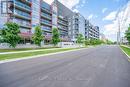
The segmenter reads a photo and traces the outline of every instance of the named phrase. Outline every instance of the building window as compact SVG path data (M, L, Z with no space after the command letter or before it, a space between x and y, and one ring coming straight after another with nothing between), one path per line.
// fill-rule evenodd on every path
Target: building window
M1 12L2 14L6 14L7 12L7 2L5 1L1 1Z

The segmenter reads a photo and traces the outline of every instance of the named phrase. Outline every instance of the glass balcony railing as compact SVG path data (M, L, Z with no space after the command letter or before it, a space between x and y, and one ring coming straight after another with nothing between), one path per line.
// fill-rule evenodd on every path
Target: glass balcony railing
M30 11L31 11L31 7L28 6L18 1L17 2L16 0L15 5L24 9L26 9Z
M45 20L41 20L41 23L51 26L52 25L51 22Z
M67 26L69 25L65 22L58 20L59 23L65 26Z
M15 20L14 22L15 22L21 26L28 27L30 28L31 27L31 23L19 20Z
M47 27L44 27L43 25L42 30L51 32L51 28Z
M33 1L31 0L23 0L27 2L27 3L31 3Z
M31 19L31 15L21 11L17 10L16 9L14 14L27 19Z
M51 20L51 16L44 13L43 13L40 15L46 18Z
M42 10L47 11L45 12L51 13L51 10L49 10L42 6Z
M67 31L68 30L67 27L58 26L59 29L66 30Z

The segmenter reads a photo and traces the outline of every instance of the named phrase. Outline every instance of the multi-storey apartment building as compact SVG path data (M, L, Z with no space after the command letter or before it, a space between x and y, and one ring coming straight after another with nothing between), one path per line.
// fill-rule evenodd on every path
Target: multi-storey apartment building
M91 23L87 22L86 25L86 33L87 35L85 36L89 39L99 39L99 35L100 37L99 32L99 27L97 26L93 26Z
M78 34L82 34L85 39L85 18L79 13L75 13L73 14L73 18L72 22L73 22L72 26L73 26L71 30L70 31L71 41L74 41L75 43L77 36L78 38Z
M95 38L95 39L99 37L98 35L99 31L99 27L93 27L80 13L76 13L71 10L65 6L57 0L53 0L55 1L50 5L45 2L43 1L45 0L0 0L0 10L1 8L0 16L0 20L3 20L2 22L0 21L0 28L2 28L5 23L9 21L18 23L20 25L20 29L21 33L19 34L22 38L21 42L24 43L26 43L31 42L32 34L33 36L35 26L40 25L42 30L43 30L43 35L45 35L45 42L50 42L52 35L52 28L56 27L59 31L61 40L64 41L76 41L78 34L82 34L84 37L85 38Z

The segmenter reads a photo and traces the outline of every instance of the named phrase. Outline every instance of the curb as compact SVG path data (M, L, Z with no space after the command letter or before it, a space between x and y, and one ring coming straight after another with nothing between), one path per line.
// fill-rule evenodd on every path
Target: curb
M53 53L45 54L34 56L24 57L12 59L9 59L0 61L0 64L6 63L19 61L22 60L26 60L35 58L40 57L48 56L52 55L65 53L70 52L82 50L87 49L89 48L81 48L82 49L77 49L66 51L59 52ZM92 47L88 47L90 48Z
M121 51L129 58L127 59L130 63L130 57L120 46Z

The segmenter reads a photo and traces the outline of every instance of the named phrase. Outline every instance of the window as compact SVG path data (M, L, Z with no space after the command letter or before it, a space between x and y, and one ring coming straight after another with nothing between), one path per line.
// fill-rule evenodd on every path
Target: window
M1 12L2 14L6 14L7 12L7 2L5 1L1 1Z

